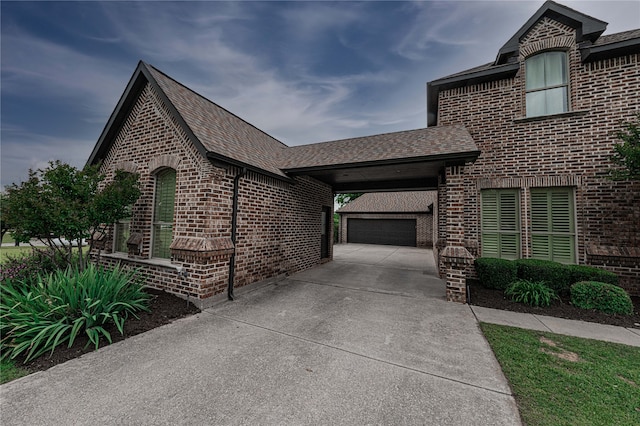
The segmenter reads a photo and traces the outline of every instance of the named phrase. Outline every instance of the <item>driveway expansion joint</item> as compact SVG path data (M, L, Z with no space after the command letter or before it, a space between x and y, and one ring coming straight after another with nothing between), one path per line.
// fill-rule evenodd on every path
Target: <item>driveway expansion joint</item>
M320 282L309 281L296 279L289 279L290 282L296 282L308 284L338 288L348 290L365 292L372 293L395 296L410 298L417 298L414 296L406 293L389 291L381 290L376 290L371 288L365 287L353 287L341 285L332 284Z
M406 370L452 382L501 395L513 397L513 393L501 391L483 386L481 386L426 371L396 363L373 357L346 349L331 345L288 333L245 321L208 311L207 314L230 321L239 323L264 330L270 332L298 340L346 353L352 355Z

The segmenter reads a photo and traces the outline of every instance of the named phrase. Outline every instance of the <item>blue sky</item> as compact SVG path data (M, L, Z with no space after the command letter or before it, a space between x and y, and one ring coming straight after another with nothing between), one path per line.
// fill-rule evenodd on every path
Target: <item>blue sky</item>
M544 1L352 2L14 2L1 1L1 186L25 180L29 168L41 168L56 158L82 168L140 59L148 62L184 84L291 146L344 138L426 127L426 82L494 60L499 48L534 14ZM605 35L640 27L640 1L561 1L565 5L610 23Z

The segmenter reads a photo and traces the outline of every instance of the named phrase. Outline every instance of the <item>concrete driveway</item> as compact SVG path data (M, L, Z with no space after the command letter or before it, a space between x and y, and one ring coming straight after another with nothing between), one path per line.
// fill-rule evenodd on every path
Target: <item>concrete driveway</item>
M444 283L435 277L431 250L359 245L335 246L334 261L277 282L239 293L236 301L222 303L193 316L104 348L80 358L2 386L1 391L1 421L3 425L22 424L346 424L520 425L518 411L505 379L468 306L444 302Z

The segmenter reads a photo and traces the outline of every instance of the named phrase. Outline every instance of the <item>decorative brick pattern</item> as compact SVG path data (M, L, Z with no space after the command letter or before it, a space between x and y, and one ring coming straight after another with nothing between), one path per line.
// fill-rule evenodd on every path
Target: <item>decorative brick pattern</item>
M142 91L102 163L102 169L109 177L119 168L139 173L142 195L132 208L131 233L138 236L140 242L135 253L113 253L113 228L104 239L104 252L92 254L95 260L106 265L123 264L140 270L148 286L169 291L190 299L201 305L209 303L212 297L225 291L229 274L229 257L236 250L235 287L298 271L321 263L320 246L321 206L333 206L332 188L311 178L299 177L290 183L250 172L239 180L239 205L237 242L235 248L231 242L231 215L234 177L241 171L231 166L227 169L215 167L197 150L149 83ZM172 259L152 259L150 254L155 172L166 167L176 169L176 193L173 230Z
M613 146L617 141L613 133L620 128L620 121L632 120L640 108L640 57L638 53L582 64L575 30L546 16L520 41L520 60L542 50L560 47L568 53L569 63L570 113L525 119L524 63L515 77L440 91L438 103L438 125L464 124L482 153L477 161L465 168L464 235L467 245L481 245L479 193L482 188L519 188L521 192L522 251L524 256L530 256L530 217L528 213L529 187L569 186L575 189L578 263L601 266L619 274L623 285L631 294L640 295L640 269L635 258L615 254L615 250L606 255L591 253L585 249L590 246L624 248L640 248L640 182L612 182L606 178ZM444 218L448 206L442 202L444 185L440 185L439 239L459 239L457 225L445 224Z

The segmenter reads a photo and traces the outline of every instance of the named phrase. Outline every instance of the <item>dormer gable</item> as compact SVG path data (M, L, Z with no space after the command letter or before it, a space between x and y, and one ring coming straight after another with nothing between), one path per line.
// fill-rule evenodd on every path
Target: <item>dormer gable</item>
M575 29L576 44L587 42L593 43L606 29L607 23L579 12L567 7L551 1L547 1L542 6L503 46L499 51L496 59L493 65L500 65L517 61L519 52L520 43L542 20L549 19Z

